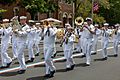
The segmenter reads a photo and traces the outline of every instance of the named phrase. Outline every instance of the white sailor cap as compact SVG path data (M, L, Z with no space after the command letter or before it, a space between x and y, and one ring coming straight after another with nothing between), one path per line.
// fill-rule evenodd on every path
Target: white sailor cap
M40 23L36 23L36 25L40 25Z
M3 22L9 22L9 19L3 19Z
M20 19L27 19L27 17L25 16L20 16Z
M86 22L84 22L83 25L88 25L88 23Z
M86 21L92 21L92 18L88 17L87 16Z
M104 26L109 26L109 24L108 23L104 23Z
M30 23L34 23L36 21L32 20L27 21Z
M72 26L68 23L66 23L65 26Z
M114 27L116 27L120 26L118 23L114 25L116 26Z
M74 30L74 28L70 26L68 27L67 28L67 29Z
M97 24L93 25L96 26L100 26Z

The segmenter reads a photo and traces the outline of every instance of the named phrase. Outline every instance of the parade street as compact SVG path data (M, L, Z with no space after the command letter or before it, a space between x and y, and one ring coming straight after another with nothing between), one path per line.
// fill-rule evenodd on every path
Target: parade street
M98 53L96 55L92 55L92 64L90 66L86 66L84 65L85 61L85 58L81 58L81 56L75 56L76 55L80 54L81 53L76 53L74 54L74 59L76 64L75 69L71 71L67 71L66 73L65 68L65 62L63 60L57 61L56 60L55 65L57 69L56 73L54 77L49 79L44 78L43 76L45 72L45 68L43 64L42 65L38 65L32 66L28 68L25 74L18 74L15 69L18 65L16 62L17 62L17 60L12 63L11 68L2 70L0 70L1 75L0 73L0 80L120 80L120 56L116 57L114 57L112 56L114 52L113 50L112 43L109 44L108 51L108 60L103 61L101 58L102 58L101 52L102 50L101 51L100 41L98 44ZM39 63L43 61L43 59L40 59L42 58L38 56L38 58L37 56L34 63L31 63L29 65L35 64L35 63ZM58 53L56 59L60 57L63 57L63 52L59 52L61 53ZM59 47L59 44L55 45L58 46L57 51L63 49ZM5 70L9 70L3 73L1 73L3 71ZM12 68L13 69L12 71L8 71ZM24 53L27 55L27 52ZM42 56L42 55L43 54L39 55ZM27 57L26 58L27 60Z

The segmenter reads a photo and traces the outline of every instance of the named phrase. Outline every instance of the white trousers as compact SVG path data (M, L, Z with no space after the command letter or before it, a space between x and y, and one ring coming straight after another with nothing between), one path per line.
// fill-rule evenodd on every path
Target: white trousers
M114 54L118 54L118 50L119 40L118 39L114 39L113 46L114 44Z
M73 50L71 49L67 49L69 50L64 50L64 54L67 55L65 57L67 61L66 62L66 67L69 68L74 64L75 64L72 56Z
M24 50L26 47L26 42L18 42L18 58L17 56L20 66L20 67L21 70L25 70L27 68L25 63Z
M39 43L41 41L35 40L35 49L36 53L39 53L40 52Z
M33 52L34 41L30 41L29 39L28 44L28 50L29 60L31 60L31 58L35 58L34 51Z
M86 64L90 64L91 60L91 52L93 43L92 39L88 39L86 38L84 39L85 43L84 42L85 50L86 60Z
M96 52L97 52L97 47L98 37L95 37L93 43L93 51Z
M78 43L77 43L75 48L78 50L75 50L80 52L81 50L81 42L80 41L82 40L79 39Z
M85 38L81 38L81 42L80 40L81 44L82 53L85 54L85 45L86 41L85 43Z
M107 57L107 49L109 41L107 40L102 40L102 48L103 48L102 52L103 58Z
M17 58L17 53L18 55L17 48L17 40L12 40L12 47L13 57L16 58Z
M46 74L50 74L50 71L54 71L55 69L55 65L54 67L53 62L51 56L53 55L54 49L55 48L45 47L44 48L44 54L45 62L46 70Z
M9 63L13 60L8 56L7 52L8 46L9 48L9 43L7 42L1 42L1 54L2 66L6 66L8 62Z

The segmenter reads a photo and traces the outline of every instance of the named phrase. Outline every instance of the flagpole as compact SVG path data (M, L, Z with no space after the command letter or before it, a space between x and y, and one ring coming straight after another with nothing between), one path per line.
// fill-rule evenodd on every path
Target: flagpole
M92 25L93 23L93 13L94 15L93 10L94 0L92 0L92 13L91 14L92 18L91 16L92 20Z

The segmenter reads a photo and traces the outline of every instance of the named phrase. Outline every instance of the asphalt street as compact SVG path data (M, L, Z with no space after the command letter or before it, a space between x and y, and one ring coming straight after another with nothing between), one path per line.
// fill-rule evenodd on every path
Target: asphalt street
M0 74L0 80L120 80L120 56L116 57L113 57L113 53L114 53L112 46L112 43L109 44L108 53L108 60L105 61L101 60L102 56L101 45L99 41L98 46L98 51L96 55L92 55L92 61L90 66L86 66L84 65L85 61L85 58L81 58L80 56L74 57L74 58L76 65L74 70L66 72L65 69L65 63L66 62L62 61L55 62L55 65L57 70L54 77L49 79L44 78L43 76L45 73L45 69L44 65L38 65L31 67L28 68L25 74L17 74L16 70L15 70L8 72L7 72ZM57 47L57 51L59 51L58 55L57 55L56 59L60 57L63 57L63 52L59 52L62 51L62 48L58 46L60 45L58 44L55 46ZM44 59L41 59L43 56L42 54L39 56L37 56L34 62L35 63L44 61L42 60ZM14 68L20 65L16 62L18 61L16 60L12 62L11 68ZM10 56L12 56L12 52L10 47L8 51ZM28 57L27 54L27 50L25 50L25 51L26 61ZM81 53L77 53L73 55L79 54ZM41 47L41 51L42 51L42 47ZM42 46L43 45L39 45L41 46ZM29 63L32 64L33 64L33 63ZM1 69L0 71L2 71ZM120 48L119 49L120 51Z

